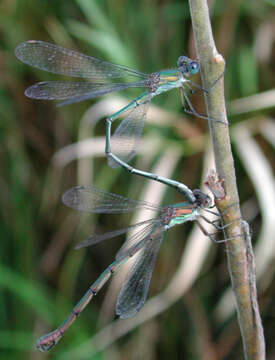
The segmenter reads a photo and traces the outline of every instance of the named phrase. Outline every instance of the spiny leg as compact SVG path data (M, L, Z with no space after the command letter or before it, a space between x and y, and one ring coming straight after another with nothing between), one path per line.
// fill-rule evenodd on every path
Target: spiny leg
M228 241L226 240L231 240L231 238L229 238L221 240L216 240L213 236L218 232L214 233L209 233L198 220L195 220L196 224L197 224L204 235L210 238L211 241L215 243L220 243Z
M184 89L182 88L180 88L180 90L182 102L184 112L188 113L189 114L194 115L198 117L203 119L208 120L209 118L208 116L200 114L195 110ZM186 101L190 109L188 109L185 105L185 101Z
M224 76L225 72L225 71L224 69L220 76L213 82L213 83L208 90L208 92L211 92L212 90L223 76Z
M221 215L221 214L217 212L209 210L210 209L204 209L204 211L205 211L219 217L220 219Z
M185 112L189 114L191 114L203 119L208 120L225 124L227 124L227 123L221 120L214 119L205 115L203 115L197 112L194 108L190 100L185 92L183 88L180 88L181 95L183 107ZM186 100L187 103L190 109L186 108L184 100Z
M222 216L226 214L228 211L228 210L237 205L239 205L239 202L237 201L235 202L234 202L226 207L226 209L222 211L220 215Z
M189 81L189 82L186 82L185 87L186 85L189 89L191 93L191 94L195 94L200 91L202 91L206 93L207 94L209 94L209 91L208 90L204 88L200 85L190 80ZM197 88L195 91L190 85ZM188 83L190 82L190 84Z
M213 119L204 115L198 113L194 108L188 97L185 93L183 88L180 88L181 95L183 107L185 112L192 114L200 118L206 119L206 120L210 119L210 120L218 122L225 123L224 121ZM200 85L190 80L185 85L189 88L191 93L194 94L198 92L198 91L202 91L206 93L207 94L209 94L223 76L224 76L225 70L224 70L220 76L216 79L210 87L209 89L206 89ZM190 108L190 110L185 107L184 102L184 98L185 98ZM197 88L197 90L193 90L189 84L189 82L192 86Z
M195 220L197 224L203 233L211 239L211 241L216 242L214 243L226 242L227 240L231 240L237 237L238 236L233 236L222 240L218 240L218 241L212 236L216 235L220 230L224 231L224 230L235 222L241 220L241 218L237 218L233 220L229 223L221 226L215 224L216 221L219 220L219 219L212 221L208 219L204 216L200 214L200 218L201 218L206 222L210 224L216 229L219 231L213 233L209 233L198 220Z
M213 211L210 210L205 208L204 210L203 208L204 211L212 214L219 217L218 219L212 221L212 223L214 223L220 221L221 218L228 212L230 208L238 204L239 204L239 202L235 202L231 204L221 213L220 213ZM238 219L234 219L230 224L235 221L240 220L240 218L236 218ZM215 203L214 205L210 207L212 208L215 207Z
M240 217L233 220L227 224L223 225L220 226L215 224L215 222L219 221L221 219L219 219L212 221L206 218L205 216L201 215L199 216L206 222L213 225L217 230L223 230L231 225L235 222L240 220L241 219Z
M220 76L216 79L210 87L209 89L206 89L200 85L190 80L189 81L192 86L197 88L197 90L193 90L191 86L187 83L186 84L192 93L193 94L197 93L198 91L202 91L206 93L207 94L209 94L219 81L224 75L225 71L225 69Z

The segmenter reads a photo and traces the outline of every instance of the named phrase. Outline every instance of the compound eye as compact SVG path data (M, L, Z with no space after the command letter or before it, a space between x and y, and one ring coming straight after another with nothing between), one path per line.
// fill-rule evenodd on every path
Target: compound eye
M191 61L193 62L190 62L189 67L188 65L189 71L191 74L195 74L198 73L199 69L199 63L195 61Z
M180 67L185 63L186 63L186 57L184 56L180 56L177 61L177 66Z

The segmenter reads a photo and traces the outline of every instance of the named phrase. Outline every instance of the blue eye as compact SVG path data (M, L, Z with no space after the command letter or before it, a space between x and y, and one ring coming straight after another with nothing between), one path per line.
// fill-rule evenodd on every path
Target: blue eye
M188 65L188 69L191 74L195 74L198 73L199 69L199 64L197 62L193 61Z

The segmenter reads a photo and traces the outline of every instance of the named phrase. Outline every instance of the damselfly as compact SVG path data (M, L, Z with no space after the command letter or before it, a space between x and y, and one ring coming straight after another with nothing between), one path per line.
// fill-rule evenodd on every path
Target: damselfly
M26 89L25 95L31 98L47 100L63 100L62 105L78 102L97 97L105 94L130 88L144 88L147 90L136 99L140 102L147 102L157 95L175 88L180 88L182 91L182 95L186 100L193 114L200 116L194 109L186 94L187 88L192 89L193 86L207 92L199 85L191 81L190 76L198 73L199 69L199 63L185 56L179 56L176 69L164 70L148 74L137 71L125 66L115 64L71 50L47 42L34 40L29 40L18 45L15 50L15 54L18 59L27 64L36 68L57 74L79 78L87 78L88 82L50 81L40 82ZM135 106L135 100L134 101L110 117L113 120L118 117L124 112L131 109ZM109 80L127 78L129 77L139 78L141 80L122 83L110 83Z
M140 208L159 212L158 216L152 219L135 224L123 229L117 230L99 235L94 235L77 245L77 248L88 246L124 234L130 230L131 235L116 254L116 258L90 287L86 293L78 303L64 322L54 331L41 337L35 347L42 352L48 350L57 343L79 315L112 275L122 265L133 256L136 255L134 263L123 284L117 299L116 314L123 319L133 317L142 307L146 300L157 255L165 232L176 225L182 224L188 221L195 221L203 232L213 241L217 242L212 235L205 230L199 219L209 222L217 229L224 229L214 222L210 222L204 215L204 211L218 215L211 210L211 198L199 190L193 190L195 203L183 202L163 207L144 201L132 200L122 196L100 190L91 186L77 186L64 193L62 202L75 210L95 213L116 214L129 212Z
M187 90L195 87L208 92L190 79L194 75L199 72L199 63L185 56L179 56L176 69L164 70L150 74L143 73L124 66L114 64L84 54L42 41L31 40L21 43L15 50L15 54L18 59L29 65L49 72L73 77L86 78L88 82L50 81L40 82L26 89L25 93L29 98L49 100L63 100L62 105L69 104L97 97L109 93L130 88L145 88L144 92L126 106L109 117L106 124L106 152L109 160L109 164L113 167L122 166L129 171L128 161L134 156L139 140L142 134L147 111L152 98L162 93L175 88L180 88L183 104L185 99L192 114L203 117L195 111L187 95ZM181 183L148 173L136 170L136 174L151 178L173 187L185 195L191 203L195 201L193 194ZM111 123L127 111L131 111L117 128L112 138L112 151L110 145ZM129 78L128 77L140 79L136 81L120 83L109 82L115 79Z

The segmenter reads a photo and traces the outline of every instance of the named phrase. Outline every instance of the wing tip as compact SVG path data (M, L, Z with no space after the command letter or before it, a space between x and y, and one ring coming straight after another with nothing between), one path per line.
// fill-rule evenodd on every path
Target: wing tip
M44 82L39 82L32 85L27 88L24 92L25 96L26 96L29 98L39 100L61 100L56 97L58 96L51 95L48 87L49 83L48 81L42 81Z
M76 186L78 187L74 187L66 191L62 196L62 202L67 206L73 208L77 208L79 201L79 196L78 192L86 188L83 186Z
M29 45L35 45L33 44L43 43L43 41L37 40L29 40L22 42L18 45L17 46L14 51L15 55L20 61L25 62L24 57L26 53L26 49L27 47L29 51Z
M116 309L116 315L118 315L121 320L122 318L122 320L131 318L137 315L137 314L141 309L144 305L145 301L145 299L138 304L138 306L131 309L130 306L128 309L124 309L119 305L121 304L117 304Z

